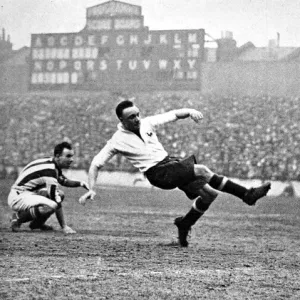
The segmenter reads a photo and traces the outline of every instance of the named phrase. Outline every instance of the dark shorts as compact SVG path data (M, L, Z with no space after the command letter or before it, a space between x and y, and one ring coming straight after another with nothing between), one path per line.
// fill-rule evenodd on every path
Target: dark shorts
M146 171L145 174L147 178L152 185L162 189L168 190L178 188L186 193L187 197L191 199L194 199L199 196L199 190L208 182L203 178L196 178L194 171L194 166L197 162L195 156L193 155L187 158L182 159L175 157L171 157L169 156L155 166Z

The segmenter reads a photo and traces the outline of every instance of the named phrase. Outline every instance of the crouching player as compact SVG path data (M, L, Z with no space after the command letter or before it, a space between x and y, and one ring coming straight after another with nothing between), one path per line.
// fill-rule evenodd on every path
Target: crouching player
M67 179L62 173L62 169L68 169L71 165L73 161L74 152L71 145L65 141L55 146L54 151L54 157L45 158L34 160L23 168L11 189L8 199L8 203L14 212L11 221L11 227L12 231L18 231L23 223L31 221L29 225L30 229L38 229L44 231L55 230L50 226L45 224L48 218L55 213L60 226L65 234L72 234L77 232L66 225L62 205L64 198L63 192L58 188L60 184L67 187L82 187L88 190L88 186L85 182Z

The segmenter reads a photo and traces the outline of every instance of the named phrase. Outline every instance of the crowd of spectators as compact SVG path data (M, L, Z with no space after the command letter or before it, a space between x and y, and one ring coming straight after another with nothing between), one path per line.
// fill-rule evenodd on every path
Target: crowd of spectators
M300 98L294 97L273 97L269 96L245 97L224 97L212 95L202 95L196 92L167 92L139 93L135 94L135 101L142 111L143 115L162 113L169 110L184 107L190 107L198 109L204 114L204 121L197 125L188 119L164 126L159 133L165 147L172 154L183 156L191 154L195 154L199 162L204 163L214 171L218 173L237 178L251 178L286 181L295 180L300 180L299 166L300 160ZM50 93L32 93L24 95L0 95L0 152L2 160L2 165L22 167L30 161L43 156L51 156L54 145L63 140L73 143L76 155L74 163L74 168L87 169L93 156L100 150L115 131L118 121L114 110L122 95L109 93L72 93L66 94ZM129 163L121 157L117 156L108 164L107 169L134 171Z

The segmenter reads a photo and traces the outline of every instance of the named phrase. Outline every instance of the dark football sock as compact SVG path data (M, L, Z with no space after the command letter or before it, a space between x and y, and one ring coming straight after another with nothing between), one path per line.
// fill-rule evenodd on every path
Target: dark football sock
M210 186L215 189L220 190L221 185L224 178L223 176L220 176L216 174L214 174L208 183L209 183Z
M23 212L18 212L17 215L18 222L19 224L28 222L29 221L33 220L33 218L30 212L31 211L21 211Z
M39 207L32 207L30 210L32 216L33 216L32 220L33 220L31 224L35 227L38 227L44 224L47 220L54 212L55 211L47 207L45 210L45 208L41 206Z
M238 184L237 184L230 180L227 180L227 181L224 186L222 190L220 191L225 192L231 194L241 199L243 199L244 196L247 191L248 191L247 188L244 187Z
M223 192L228 193L237 197L243 199L243 198L245 194L248 190L244 187L234 182L223 176L221 176L214 174L209 183L209 185L215 189L219 190Z
M191 208L189 212L182 218L181 222L182 226L188 228L194 225L197 221L197 220L204 214L199 212L193 208Z
M210 206L210 202L209 204L205 203L203 203L203 199L200 197L199 197L194 201L193 206L187 214L183 217L181 221L183 226L188 228L194 225L198 220L204 213L208 208Z

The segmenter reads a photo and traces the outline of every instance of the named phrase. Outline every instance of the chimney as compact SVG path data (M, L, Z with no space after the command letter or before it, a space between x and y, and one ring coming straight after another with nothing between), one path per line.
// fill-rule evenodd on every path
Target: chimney
M236 57L237 51L236 42L233 38L233 33L230 31L222 31L221 34L222 38L217 40L218 47L216 53L217 61L232 61Z
M225 31L225 35L224 38L229 39L233 39L233 33L230 31Z
M268 42L268 47L269 49L273 49L277 47L277 41L274 39L270 39Z

